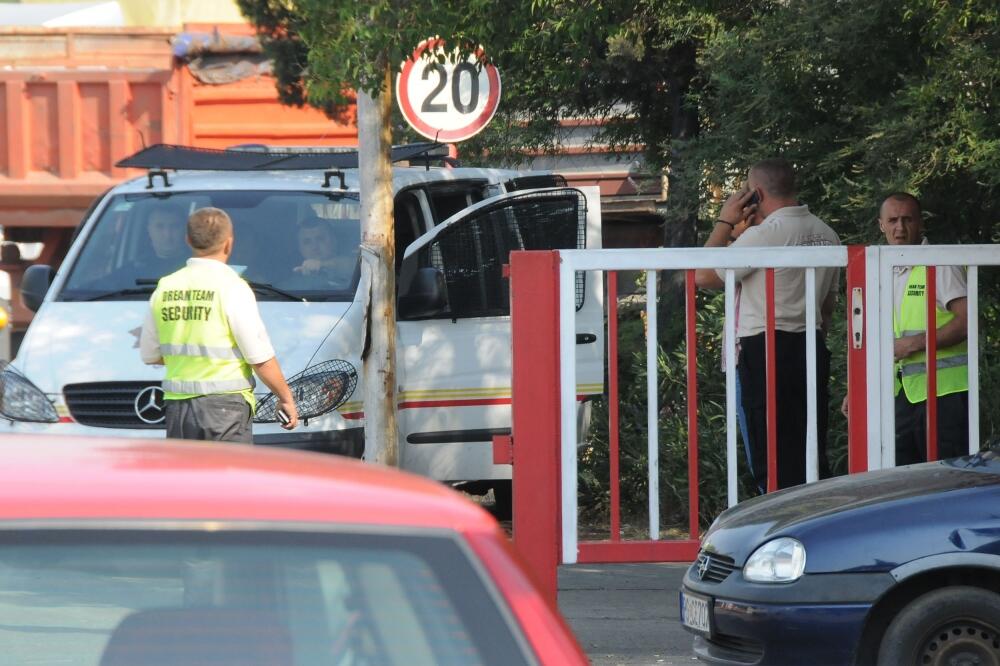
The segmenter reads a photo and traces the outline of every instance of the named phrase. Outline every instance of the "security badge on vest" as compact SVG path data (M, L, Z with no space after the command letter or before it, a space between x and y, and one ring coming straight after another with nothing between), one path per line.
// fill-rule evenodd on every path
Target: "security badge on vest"
M161 352L166 368L166 377L163 384L166 400L186 399L203 395L236 392L242 393L250 404L254 403L252 370L243 358L224 312L223 304L226 293L235 288L245 288L241 278L231 271L196 265L190 265L161 279L151 301Z
M896 338L912 335L926 335L926 266L913 266L900 306L898 316L894 316L894 333ZM936 393L938 397L968 390L967 359L967 344L964 340L956 345L937 349L936 359L937 375L937 388ZM922 351L910 355L896 363L895 396L902 388L910 404L926 401L927 394L926 354ZM936 304L936 329L955 319L955 315Z
M215 299L215 291L203 289L187 289L185 290L166 290L162 295L162 304L159 308L158 316L160 321L180 321L199 320L208 321L213 306L207 304L213 303ZM192 305L191 302L200 302L200 305Z

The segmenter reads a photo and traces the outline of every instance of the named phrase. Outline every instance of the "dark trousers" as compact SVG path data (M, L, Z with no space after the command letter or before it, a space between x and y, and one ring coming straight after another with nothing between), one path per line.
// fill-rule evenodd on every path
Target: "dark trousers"
M806 333L775 332L775 365L777 438L777 488L784 488L804 483L806 478L807 395L806 388ZM750 467L758 487L767 488L767 457L766 358L765 333L740 339L741 350L737 366L740 380L742 404L746 416ZM819 478L829 477L826 452L829 406L830 355L821 332L816 331L817 451Z
M248 443L252 443L251 416L250 405L240 393L230 393L201 396L189 399L165 401L165 419L168 438Z
M901 389L895 400L896 456L896 465L904 465L926 461L926 441L927 435L926 412L926 401L910 403ZM968 454L968 392L962 391L937 398L937 433L938 459L945 459Z

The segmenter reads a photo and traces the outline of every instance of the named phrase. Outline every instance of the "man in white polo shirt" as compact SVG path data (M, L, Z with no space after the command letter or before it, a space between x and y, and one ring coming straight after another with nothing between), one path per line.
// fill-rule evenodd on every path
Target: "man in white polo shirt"
M281 427L292 430L298 423L296 406L260 317L255 297L250 287L227 263L232 252L234 240L232 222L225 212L216 208L203 208L192 213L188 221L186 239L194 254L185 267L160 279L152 296L140 337L140 352L144 363L167 366L163 383L167 437L177 438L252 443L252 416L254 405L254 373L276 394L280 410L288 417Z
M778 489L805 483L806 404L806 335L816 335L818 465L820 478L829 475L826 454L828 418L830 358L823 330L831 315L839 280L838 270L820 267L816 271L816 331L806 331L805 298L805 271L801 269L775 269L775 339L777 426L777 485ZM840 240L832 229L798 202L794 171L790 163L782 159L768 159L757 163L750 169L746 188L729 196L704 247L735 247L816 246L840 245ZM741 387L741 400L746 419L749 438L750 466L758 486L765 487L767 474L766 357L765 333L766 323L766 271L762 269L735 269L735 276L741 285L740 308L736 334L739 342L738 370ZM701 269L696 272L696 283L703 288L724 288L724 270ZM731 241L734 232L745 219L751 225Z

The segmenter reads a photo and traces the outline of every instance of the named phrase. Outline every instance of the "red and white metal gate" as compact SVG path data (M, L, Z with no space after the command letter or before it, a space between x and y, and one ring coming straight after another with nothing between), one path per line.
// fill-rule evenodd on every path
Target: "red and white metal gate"
M558 563L692 561L698 549L698 457L695 299L694 270L702 267L725 270L726 304L725 340L727 424L727 495L730 506L737 502L735 388L735 268L752 267L767 270L768 378L768 488L774 490L776 475L776 406L774 402L774 268L798 268L806 271L806 329L815 328L815 268L847 267L848 365L850 420L848 471L853 473L894 464L892 329L892 266L926 265L931 279L936 265L968 266L969 300L970 450L978 450L977 266L1000 265L1000 249L996 246L934 246L880 247L807 247L801 248L582 250L512 253L511 258L511 310L513 329L513 439L496 443L497 462L513 462L514 542L554 600ZM577 412L573 274L577 271L608 273L608 294L616 294L616 271L645 271L647 294L656 294L657 271L678 270L686 272L686 316L689 522L687 539L661 539L659 522L657 386L655 326L647 326L646 346L648 394L649 540L622 540L618 480L617 307L608 308L611 529L607 540L579 541L577 531ZM817 479L817 452L814 339L807 335L808 416L807 453L807 483ZM657 298L646 298L646 322L657 322ZM929 428L929 453L935 453L934 428ZM927 347L933 351L936 334L931 326ZM928 417L933 424L935 408L931 399ZM929 364L929 383L934 381L934 364ZM933 313L933 285L928 298ZM867 392L876 386L877 400Z

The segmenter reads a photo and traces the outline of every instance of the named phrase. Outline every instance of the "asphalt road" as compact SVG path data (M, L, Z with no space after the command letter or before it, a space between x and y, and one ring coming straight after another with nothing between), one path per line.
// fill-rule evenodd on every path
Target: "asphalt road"
M558 579L559 606L595 666L686 665L703 663L691 656L692 636L682 629L679 621L678 590L687 564L609 564L605 565L565 565L560 567Z

